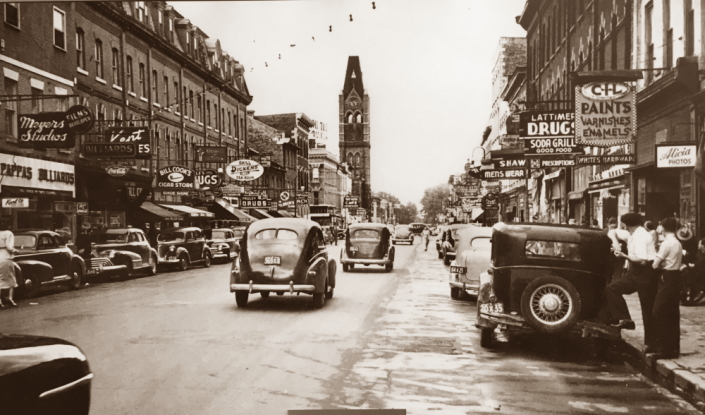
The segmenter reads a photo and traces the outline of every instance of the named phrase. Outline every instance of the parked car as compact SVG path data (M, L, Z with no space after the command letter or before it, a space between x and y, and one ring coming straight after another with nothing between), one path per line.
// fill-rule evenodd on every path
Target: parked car
M414 235L420 235L426 227L427 226L423 223L412 223L409 225Z
M157 236L158 245L157 249L159 258L159 265L174 266L182 271L187 269L189 265L199 263L206 267L210 267L212 256L211 250L206 243L205 237L201 229L196 227L181 227L165 229Z
M597 323L581 323L587 320L594 319L599 311L606 282L613 269L614 256L611 252L611 241L603 230L558 225L519 223L498 223L493 228L491 254L491 264L487 272L481 274L480 291L478 296L476 327L481 330L481 347L491 347L494 329L500 324L513 328L529 328L541 333L557 333L567 331L576 326L593 325Z
M361 223L350 226L346 235L345 247L341 251L341 256L340 261L344 272L351 270L357 265L377 265L384 266L387 273L393 270L395 255L395 248L390 245L390 231L386 225L375 223ZM409 227L405 225L398 225L402 226Z
M456 254L456 246L457 233L460 229L468 227L473 225L459 223L448 226L444 231L441 237L441 254L440 258L443 258L445 265L450 265L451 261L455 258Z
M477 296L479 289L480 275L487 270L490 264L491 254L491 246L492 228L482 227L470 226L457 230L458 238L456 241L456 258L450 263L449 274L450 296L454 299L459 299L462 293L466 292L471 295Z
M438 225L436 229L436 236L435 241L436 249L438 254L438 258L441 259L443 258L442 247L443 238L445 230L448 228L448 225Z
M91 383L93 376L86 357L78 347L62 339L27 335L14 335L0 334L0 406L2 414L25 415L88 415L90 406Z
M394 232L392 238L392 244L401 243L406 243L413 244L414 240L414 234L411 229L409 225L396 225L394 228Z
M233 230L236 241L239 245L240 240L243 238L246 228L245 226L239 226L231 228Z
M211 231L212 239L207 240L207 244L211 251L213 261L214 260L224 260L228 262L234 259L239 251L238 239L235 235L235 231L229 228L218 228Z
M66 246L62 237L56 232L40 230L19 230L14 233L14 247L17 251L14 257L16 276L18 287L18 294L28 298L36 296L42 286L61 284L66 284L71 290L79 289L84 283L86 267L83 259Z
M230 275L230 292L234 292L237 307L246 307L249 294L259 292L262 298L268 298L271 292L275 292L279 295L286 293L303 293L312 295L313 299L312 303L315 308L322 308L326 300L333 297L336 281L336 263L334 259L329 258L321 228L316 222L300 218L273 218L256 221L248 227L242 240L240 256L233 262Z
M78 254L83 257L87 264L86 276L120 276L124 277L137 275L143 272L150 276L157 274L158 257L156 249L151 247L144 232L137 228L114 228L97 231L86 235L79 235L77 239Z

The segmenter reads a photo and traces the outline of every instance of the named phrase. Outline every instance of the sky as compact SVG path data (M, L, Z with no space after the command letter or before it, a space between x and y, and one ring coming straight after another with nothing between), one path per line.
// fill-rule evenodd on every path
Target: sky
M514 20L522 11L526 0L382 0L373 2L353 0L318 0L314 1L228 1L168 2L180 13L213 39L219 39L223 50L246 67L245 78L253 100L248 108L258 115L298 112L328 125L327 149L338 155L338 97L343 87L348 56L359 56L365 90L370 98L371 182L373 192L385 191L396 196L404 203L419 203L425 189L446 182L451 174L461 173L474 148L480 145L482 133L488 124L492 104L491 81L500 37L523 37L526 33Z

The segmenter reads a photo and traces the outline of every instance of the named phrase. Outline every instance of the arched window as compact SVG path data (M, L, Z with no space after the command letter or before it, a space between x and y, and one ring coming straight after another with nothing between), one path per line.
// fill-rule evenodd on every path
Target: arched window
M355 167L360 167L361 158L360 153L356 153L355 156Z
M356 113L356 118L355 122L358 123L362 123L362 117L361 113L357 112L359 113Z
M353 116L352 112L348 112L346 115L346 122L350 124L351 123L353 123Z

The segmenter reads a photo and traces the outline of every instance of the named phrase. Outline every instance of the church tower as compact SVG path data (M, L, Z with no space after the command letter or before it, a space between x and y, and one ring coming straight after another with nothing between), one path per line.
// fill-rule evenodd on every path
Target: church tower
M359 196L362 208L371 211L372 204L371 195L370 160L370 132L369 97L364 88L360 63L358 56L349 56L343 90L339 97L339 148L341 161L347 162L353 177L352 195Z

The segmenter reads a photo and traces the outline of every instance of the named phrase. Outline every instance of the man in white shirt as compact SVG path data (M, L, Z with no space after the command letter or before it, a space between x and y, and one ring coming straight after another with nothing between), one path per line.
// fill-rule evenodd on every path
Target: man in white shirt
M664 238L652 267L661 273L658 283L658 289L653 310L654 327L658 338L658 345L655 358L671 359L679 357L680 347L680 319L679 306L682 283L680 269L682 264L683 248L675 234L678 223L675 218L668 218L663 220L661 224L664 231Z
M613 253L618 258L625 258L629 263L629 269L625 277L611 282L605 290L606 303L603 307L608 313L608 319L612 322L617 322L614 326L623 329L634 330L635 326L623 296L637 292L639 296L644 326L644 340L647 354L657 351L657 342L653 324L652 314L657 288L657 277L652 265L656 257L656 253L652 236L641 226L642 218L638 213L627 213L621 217L621 221L626 227L629 233L627 254L620 252Z

